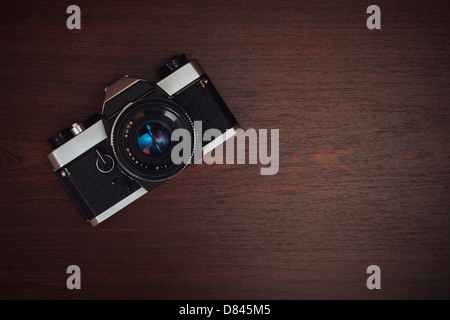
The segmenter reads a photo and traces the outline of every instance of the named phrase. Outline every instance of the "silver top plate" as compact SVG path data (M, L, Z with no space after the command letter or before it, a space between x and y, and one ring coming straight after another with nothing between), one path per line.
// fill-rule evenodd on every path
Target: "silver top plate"
M200 77L205 74L204 70L197 61L198 60L193 59L186 64L181 67L168 76L158 82L157 85L160 87L171 96L173 95L192 82Z
M89 150L102 141L107 138L107 134L106 134L102 120L99 121L70 140L56 149L51 153L47 156L54 168L54 170L57 170L74 160L85 152Z

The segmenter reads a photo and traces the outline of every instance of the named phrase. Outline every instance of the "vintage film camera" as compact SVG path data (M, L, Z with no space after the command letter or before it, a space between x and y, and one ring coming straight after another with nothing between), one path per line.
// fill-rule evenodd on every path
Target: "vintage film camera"
M222 135L210 142L198 144L193 137L191 144L191 158L197 148L203 148L204 155L235 134L238 123L201 66L195 59L188 61L184 53L173 57L161 70L165 75L163 79L156 83L126 76L105 89L106 94L101 115L96 114L85 121L74 123L71 128L66 128L48 140L54 149L48 156L56 174L64 185L88 221L94 226L100 223L145 194L179 173L189 164L188 162L176 163L171 159L171 150L180 142L171 140L172 132L179 128L187 129L193 136L204 133L195 131L193 121L202 121L202 131L212 128L219 129Z

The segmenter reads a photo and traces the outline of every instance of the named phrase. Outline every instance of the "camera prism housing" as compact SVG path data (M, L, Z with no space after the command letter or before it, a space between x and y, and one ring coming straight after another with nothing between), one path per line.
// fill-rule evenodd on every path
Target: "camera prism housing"
M74 123L71 128L64 129L48 140L55 150L47 156L56 174L82 212L87 221L94 227L142 196L178 174L188 166L196 150L201 147L203 155L209 152L229 138L233 137L238 127L237 121L203 69L195 59L188 61L182 53L173 57L161 70L166 76L158 82L151 82L146 80L125 76L105 89L106 93L101 114L95 114L85 121ZM187 130L191 135L189 160L181 163L172 161L171 151L181 142L171 138L174 131L180 128ZM212 128L220 130L222 135L209 142L196 143L198 136L203 136L203 132ZM202 132L196 132L194 121L202 121Z

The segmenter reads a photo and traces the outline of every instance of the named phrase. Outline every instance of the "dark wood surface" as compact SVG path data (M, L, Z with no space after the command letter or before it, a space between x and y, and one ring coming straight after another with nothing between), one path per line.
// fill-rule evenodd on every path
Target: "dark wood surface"
M66 29L67 3L60 1L2 1L0 13L1 56L0 161L0 299L110 299L425 299L450 297L450 109L449 6L445 1L183 1L135 1L107 2L75 1L81 8L81 30ZM46 156L51 150L46 140L60 129L100 111L105 87L125 74L158 81L157 70L171 55L182 51L201 62L243 128L280 129L280 171L274 176L260 176L260 165L196 165L134 203L94 229L85 220L52 170ZM81 290L66 289L66 268L73 263L81 268ZM381 268L381 290L366 289L366 268L373 263ZM382 30L368 30L366 8L372 4L380 5Z

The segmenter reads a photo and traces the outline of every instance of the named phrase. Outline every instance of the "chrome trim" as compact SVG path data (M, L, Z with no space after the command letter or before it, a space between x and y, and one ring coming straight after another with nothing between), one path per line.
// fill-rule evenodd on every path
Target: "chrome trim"
M108 155L104 155L104 157L106 157L110 159L112 163L112 165L110 169L108 170L104 170L106 171L101 170L99 166L99 159L96 160L96 166L97 168L100 172L105 174L111 172L114 168L115 164L114 161L112 157ZM100 156L103 162L106 164L106 163L102 157ZM99 152L96 149L97 153Z
M61 177L65 178L70 176L70 173L68 169L67 168L63 168L60 173Z
M229 129L224 133L220 136L216 138L212 141L203 147L203 156L204 156L223 143L227 140L233 137L236 133L236 129L240 128L240 126L236 124L233 128Z
M113 98L119 94L133 85L140 81L146 81L141 79L135 78L131 78L127 76L124 76L123 78L115 82L106 88L105 87L105 92L106 92L104 101L102 109L102 114L104 114L104 109L106 102Z
M104 128L102 120L99 121L87 129L83 131L64 144L59 147L47 156L50 162L53 166L55 171L57 170L75 159L85 152L92 148L96 145L108 137Z
M147 190L142 187L130 195L120 201L102 213L98 215L93 219L89 220L89 221L93 227L104 221L113 215L120 210L133 202L142 196L147 193Z
M163 89L170 96L176 93L189 84L204 74L205 72L198 62L194 59L189 62L166 77L158 82L157 85Z

